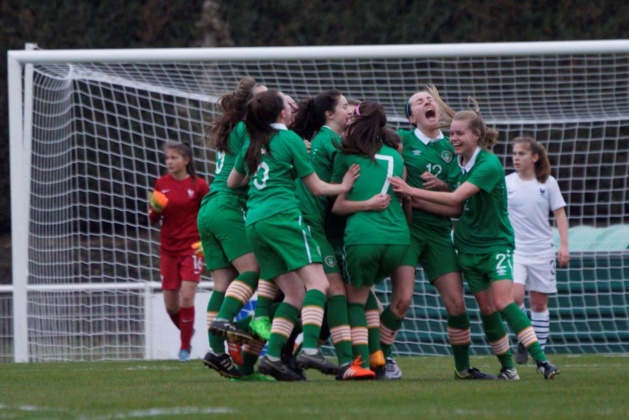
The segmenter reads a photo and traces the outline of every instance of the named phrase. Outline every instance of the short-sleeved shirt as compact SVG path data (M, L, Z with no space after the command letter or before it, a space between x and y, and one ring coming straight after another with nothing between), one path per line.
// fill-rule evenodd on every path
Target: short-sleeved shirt
M382 212L374 211L357 212L348 217L345 233L345 245L381 244L390 245L408 245L410 241L409 231L399 197L392 189L388 177L395 176L402 177L404 172L404 164L401 156L398 151L388 146L383 145L373 160L366 156L338 153L335 159L332 182L340 182L345 174L352 164L358 164L360 168L360 174L353 187L346 195L346 199L352 201L362 201L367 200L380 193L392 195L391 204Z
M341 142L339 135L327 126L323 126L315 136L311 143L310 159L314 170L322 181L330 183L332 175L334 158L339 151L337 147ZM301 180L297 180L297 192L300 203L300 209L304 217L305 222L310 225L323 226L325 221L326 214L329 209L329 201L327 197L314 197Z
M247 208L247 216L246 225L248 226L258 221L288 210L297 209L299 205L295 190L295 179L307 176L314 172L305 146L302 139L294 132L286 129L284 125L274 124L277 131L271 136L268 151L263 149L261 161L255 173L250 175ZM248 147L248 143L234 161L234 169L242 174L248 174L248 169L244 157Z
M543 184L534 178L530 180L522 180L518 174L514 172L505 178L507 189L509 217L515 234L516 255L529 258L554 253L554 243L552 231L549 222L549 213L567 206L555 178L551 176Z
M449 138L440 133L439 137L432 139L425 136L419 129L413 130L399 130L398 135L402 138L403 150L402 154L407 170L407 182L410 186L425 190L421 176L425 172L430 172L438 179L450 185L454 184L460 173L453 147L450 143ZM412 217L413 224L428 225L435 227L442 227L448 230L452 227L451 218L413 208Z
M470 254L484 254L496 251L503 251L507 248L513 249L515 245L513 229L509 220L504 170L498 158L492 153L479 147L465 167L461 167L461 174L459 178L459 186L468 181L481 190L466 200L465 200L461 217L455 228L454 235L454 245L459 252Z
M235 194L246 199L248 188L247 186L232 189L227 186L227 180L234 165L235 159L242 149L248 137L244 123L241 121L229 132L228 145L229 151L216 151L216 157L215 174L214 179L211 185L211 191L206 199L217 194L222 193Z

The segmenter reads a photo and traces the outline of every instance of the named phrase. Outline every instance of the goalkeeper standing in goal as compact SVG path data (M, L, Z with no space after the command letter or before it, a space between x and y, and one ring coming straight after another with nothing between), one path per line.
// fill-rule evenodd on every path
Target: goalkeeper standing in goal
M556 179L550 175L551 168L545 148L531 137L518 137L513 140L513 162L516 171L506 177L509 217L514 230L516 247L514 254L514 301L525 312L524 300L526 287L529 292L529 300L531 311L531 321L541 347L544 348L548 338L550 319L548 307L548 296L557 292L555 273L555 253L552 230L548 221L550 210L554 214L560 238L560 245L557 255L558 264L563 267L570 261L568 246L568 222L565 209L566 205ZM528 359L527 349L519 342L516 353L516 363L525 364Z
M160 269L165 307L171 319L180 331L181 346L178 356L180 361L185 362L190 361L191 341L193 333L195 313L194 300L203 267L203 260L194 253L193 244L200 240L196 221L201 201L209 190L207 182L196 175L191 147L186 143L167 142L163 147L168 173L157 180L149 201L149 218L152 225L162 220L160 239Z
M210 193L204 198L198 217L198 226L205 257L206 267L211 273L215 286L207 306L208 337L210 348L204 358L204 364L224 377L253 381L262 381L267 379L253 370L264 343L254 339L243 329L237 327L233 320L256 291L259 281L259 266L246 237L245 228L245 217L247 194L247 187L232 189L227 186L227 179L234 164L235 157L240 152L248 138L243 120L246 102L259 93L268 89L263 85L259 84L251 77L246 77L239 82L235 90L222 96L219 101L223 113L213 122L210 134L210 143L216 150L215 174ZM225 351L225 337L234 343L246 342L242 348L241 371L235 367L231 358Z
M281 360L281 350L291 334L302 307L301 315L304 337L301 352L295 361L303 368L314 368L328 374L337 374L337 366L326 360L317 347L322 324L327 290L329 285L321 264L321 257L298 208L298 201L295 191L295 177L301 178L314 195L337 195L351 190L359 168L349 170L341 185L334 185L321 181L312 168L304 142L297 134L287 129L286 122L290 122L292 111L283 94L273 89L257 94L246 106L245 125L251 142L236 158L234 167L228 179L228 185L233 188L244 185L249 174L249 191L246 226L247 236L261 268L261 276L266 279L274 279L284 294L284 301L278 306L273 320L267 354L261 361L259 367L261 373L269 374L279 380L295 381L303 379Z
M454 245L458 252L458 261L466 280L478 303L482 313L487 313L492 307L505 320L536 362L538 370L547 379L551 379L559 373L559 369L548 361L528 318L513 301L512 263L514 244L514 236L507 209L507 195L503 168L498 158L488 149L497 142L498 132L487 127L478 110L478 104L474 101L477 110L467 110L456 113L451 122L450 140L456 152L461 172L457 189L452 192L431 191L409 187L401 178L390 178L395 191L432 203L448 208L462 208L462 215L454 230ZM509 353L509 341L506 331L502 338L491 343L495 354ZM516 369L503 367L498 379L519 380Z
M458 217L457 208L446 208L440 210L450 210L447 214L432 213L424 200L414 200L410 230L411 234L411 244L403 262L414 270L417 263L421 264L431 284L436 288L444 303L447 313L447 333L454 357L456 379L495 379L495 377L470 366L469 350L471 339L470 321L465 304L460 270L451 236L452 224L451 217ZM435 86L428 86L410 97L405 106L405 114L415 130L398 130L403 146L403 156L408 175L407 180L408 184L415 188L438 191L449 191L460 172L454 150L449 140L440 129L448 125L455 112L442 101ZM491 317L487 317L483 314L483 325L490 342L497 338L492 336ZM501 356L513 366L511 353Z

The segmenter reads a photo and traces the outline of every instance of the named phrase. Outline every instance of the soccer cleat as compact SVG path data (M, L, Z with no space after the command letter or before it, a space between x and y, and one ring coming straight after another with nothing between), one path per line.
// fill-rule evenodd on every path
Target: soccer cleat
M242 345L231 340L226 340L227 345L229 354L234 364L241 366L243 365Z
M189 362L190 360L190 351L185 349L181 349L178 354L178 358L180 362Z
M289 368L296 374L299 376L301 381L307 381L307 378L303 369L299 367L296 366L294 361L292 361L292 362L288 364Z
M302 351L296 358L295 363L297 367L305 370L306 369L314 368L324 374L338 374L338 366L326 360L319 349L315 354L310 355Z
M265 316L252 319L249 324L249 331L263 341L269 341L271 334L271 321L268 316Z
M560 373L559 369L558 367L553 365L548 361L540 362L538 360L537 365L537 370L538 372L543 374L545 379L554 379L554 377Z
M218 319L211 322L209 327L209 331L213 334L219 336L224 337L237 343L248 343L254 339L250 334L245 331L240 329L232 322L224 320L218 320Z
M519 380L520 378L516 369L514 368L509 368L503 367L497 377L498 380Z
M369 369L363 368L360 361L360 355L352 362L339 367L339 371L336 375L335 380L364 380L375 379L376 376L374 372Z
M258 372L257 372L252 373L252 374L238 378L231 378L230 381L233 382L264 382L275 381L275 379L271 377L266 376Z
M380 349L370 354L369 359L370 368L375 371L376 369L381 368L386 366L386 361L383 353Z
M266 356L261 359L259 366L259 372L265 375L270 375L278 381L300 381L304 380L302 376L292 370L289 366L285 364L282 360L274 361L269 360L268 356Z
M307 379L303 369L297 366L294 358L292 352L286 352L286 347L292 347L291 343L287 343L282 351L281 358L282 362L291 370L300 377L302 381L306 381Z
M402 378L402 373L399 367L394 359L389 357L390 358L386 358L385 373L385 378L388 380L398 380Z
M477 369L472 367L460 372L455 369L455 379L474 380L493 380L497 378L493 375L484 373Z
M528 352L526 348L523 344L519 343L518 342L517 349L515 355L516 363L519 364L526 364L528 361Z
M208 351L205 356L203 362L207 367L216 371L222 376L229 378L240 378L243 376L241 374L232 363L231 359L228 354L224 354L218 355Z

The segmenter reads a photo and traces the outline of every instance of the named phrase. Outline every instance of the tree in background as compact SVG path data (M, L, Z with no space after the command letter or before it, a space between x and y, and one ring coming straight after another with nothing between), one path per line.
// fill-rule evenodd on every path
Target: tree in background
M223 20L229 23L231 36L237 46L325 45L411 44L522 41L592 40L625 38L629 18L629 9L621 2L606 0L595 2L587 0L561 0L550 2L542 0L524 0L515 2L510 0L476 1L470 0L448 1L429 0L423 1L403 0L392 2L377 0L361 0L304 2L288 0L220 0Z
M57 49L178 47L201 46L199 40L210 46L231 45L225 26L217 20L216 3L212 0L192 0L180 1L158 0L103 0L96 2L82 2L22 0L4 0L0 7L0 43L3 51L14 49L22 50L26 42L37 43L42 49ZM10 232L9 147L7 73L6 55L2 54L0 66L0 142L0 233Z

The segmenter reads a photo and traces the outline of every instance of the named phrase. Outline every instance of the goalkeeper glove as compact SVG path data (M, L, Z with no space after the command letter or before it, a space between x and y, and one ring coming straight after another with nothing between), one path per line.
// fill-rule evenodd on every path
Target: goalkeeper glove
M195 255L200 256L198 257L204 258L204 251L203 246L201 241L199 241L192 244L192 247L194 250Z
M169 200L167 196L162 193L158 191L153 191L150 197L149 201L149 205L152 210L156 213L162 213L167 204Z

